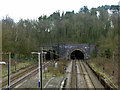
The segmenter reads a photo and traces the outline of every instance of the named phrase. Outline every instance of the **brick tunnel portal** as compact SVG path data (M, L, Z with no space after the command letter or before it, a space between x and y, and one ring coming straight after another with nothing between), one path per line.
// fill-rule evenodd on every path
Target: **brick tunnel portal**
M84 56L83 52L82 52L79 50L75 50L70 54L70 58L73 60L77 59L80 60L84 60Z

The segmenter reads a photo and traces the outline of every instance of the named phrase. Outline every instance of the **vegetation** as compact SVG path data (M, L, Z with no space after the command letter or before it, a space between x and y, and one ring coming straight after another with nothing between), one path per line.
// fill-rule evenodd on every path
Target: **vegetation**
M116 85L115 86L114 88L118 88L119 84L118 83L119 72L118 69L119 71L118 66L118 57L115 57L115 62L112 61L112 58L108 59L109 58L99 57L99 61L97 58L92 58L92 60L87 61L92 68L101 76L105 79L106 79L107 83L111 84L109 83L112 82L112 84Z
M2 26L3 32L2 36L3 52L11 51L9 52L25 55L30 55L32 50L33 51L38 50L38 46L41 44L60 43L86 43L95 44L102 50L100 51L104 53L106 49L112 51L108 53L110 53L113 51L119 49L117 48L118 42L118 15L117 6L109 6L105 5L97 8L92 8L89 10L86 5L82 8L80 8L79 12L75 13L73 12L75 11L63 13L62 14L61 16L59 11L57 11L55 12L49 16L48 17L45 15L39 17L38 20L25 20L21 19L18 23L15 23L14 20L7 16L2 21ZM109 11L113 12L111 13L107 12Z
M53 76L51 75L56 75L54 76L59 77L64 76L65 72L65 67L66 69L68 62L69 64L69 61L64 59L60 59L62 60L57 61L57 68L55 68L55 63L52 63L52 65L47 65L47 74ZM45 76L45 71L44 74Z
M118 13L118 8L119 7L111 5L113 6L104 5L106 6L101 6L97 8L94 8L88 9L87 6L80 8L79 12L75 13L74 11L70 12L63 12L61 16L59 11L55 12L49 16L44 15L39 17L37 20L28 20L30 19L25 20L21 19L19 22L15 23L14 20L7 16L5 17L7 18L2 19L2 31L3 29L2 36L2 46L3 52L8 52L8 51L12 52L12 55L14 59L14 54L18 54L20 56L24 57L28 57L31 55L31 51L37 51L40 44L60 43L84 43L95 44L99 49L99 54L102 58L101 62L100 63L100 69L102 70L103 65L107 66L107 67L105 67L106 72L110 70L112 68L109 68L106 64L112 65L112 56L113 50L115 53L116 61L117 63L118 53L118 22L119 24L118 18L119 20ZM62 65L57 72L57 70L53 70L53 66L49 68L50 72L52 69L52 74L58 75L62 75L63 73ZM93 61L88 61L92 64L94 64L97 68L97 64L96 60L97 54L95 50L92 55L92 57L94 57ZM110 71L109 73L109 74L113 71ZM115 67L116 68L117 64Z
M11 74L15 73L21 70L31 66L32 65L34 64L32 63L37 64L37 61L33 60L20 60L16 59L18 60L12 59L11 62ZM2 67L2 77L6 77L8 74L8 64L4 65ZM8 62L8 60L6 59L3 60L6 62Z

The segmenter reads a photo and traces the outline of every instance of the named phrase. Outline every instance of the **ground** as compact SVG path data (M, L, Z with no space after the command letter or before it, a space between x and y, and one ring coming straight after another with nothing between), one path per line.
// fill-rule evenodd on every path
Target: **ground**
M114 76L113 73L113 63L112 59L101 58L99 59L99 63L97 63L97 58L94 58L90 60L87 62L91 65L89 66L93 66L91 67L97 72L101 73L101 75L103 75L106 80L107 78L109 82L110 80L114 85L115 83L116 88L118 85L118 60L119 59L115 58L114 67ZM103 65L104 67L104 73L103 70Z
M45 73L43 69L43 87L48 88L59 88L60 86L61 81L64 79L64 68L68 61L66 60L59 60L61 61L52 61L53 63L47 65L47 70L46 77L47 77L45 80ZM36 75L27 80L26 80L22 83L15 87L16 88L38 88L38 79L39 81L38 76L38 72ZM58 67L56 69L55 67L55 63L57 62L58 63ZM47 82L50 80L50 81L48 84Z
M22 69L26 68L32 65L34 64L32 63L36 64L37 62L37 60L26 60L22 59L18 60L20 59L14 60L16 59L11 59L11 73L13 73L17 72ZM5 60L4 57L2 61L5 61L7 64L6 65L2 65L2 77L6 77L8 75L8 59L6 58ZM16 64L16 69L15 71L15 66ZM15 62L16 62L17 63L15 63Z

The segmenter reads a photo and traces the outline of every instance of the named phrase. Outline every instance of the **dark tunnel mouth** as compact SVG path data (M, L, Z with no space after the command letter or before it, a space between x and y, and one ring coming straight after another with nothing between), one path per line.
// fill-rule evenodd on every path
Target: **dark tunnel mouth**
M84 60L84 56L83 52L82 52L79 50L75 50L71 53L70 58L73 60L77 59L80 60Z
M46 58L46 60L50 60L50 51L47 51Z
M47 61L48 60L55 59L53 60L57 59L56 51L54 50L48 50L50 51L46 51L47 53L45 57Z

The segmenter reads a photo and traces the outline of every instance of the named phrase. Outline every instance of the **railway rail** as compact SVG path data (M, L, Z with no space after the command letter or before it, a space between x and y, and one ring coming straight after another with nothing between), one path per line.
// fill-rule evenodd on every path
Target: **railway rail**
M83 73L85 82L86 84L86 88L95 88L95 87L89 73L88 72L85 66L85 63L82 61L79 62L81 68L82 68Z
M70 89L75 88L73 89L86 88L87 90L91 89L95 90L99 88L102 89L100 88L105 88L105 86L101 84L100 80L98 79L91 69L89 65L88 65L82 60L71 60L71 63L70 61L67 71L66 69L66 74L64 80L65 80L65 84L64 82L65 85L64 85L62 84L62 88L64 88L64 90L68 88L72 88ZM38 69L37 65L33 66L32 68L32 66L26 69L25 69L21 72L15 75L11 76L11 86L9 87L14 88L16 88L14 87L21 85L19 84L23 82L27 79L28 79L38 73ZM63 78L54 78L54 79L48 82L48 84L46 84L45 88L57 88L61 87L59 86L61 83L59 82L61 82ZM5 86L2 88L7 88L7 79L6 82L4 78L2 85L3 84L2 86ZM54 62L48 61L50 62L45 63L47 64L56 63ZM43 68L44 66L46 64L43 64ZM57 82L59 83L56 83Z
M77 74L76 61L74 61L72 62L72 66L71 79L71 86L70 84L71 88L77 88L77 75L76 77Z
M11 83L10 87L13 88L14 88L25 80L33 76L38 73L38 67L39 66L36 65L32 66L28 68L27 68L22 71L18 73L16 73L16 74L11 76ZM4 88L8 88L7 84L8 82L7 78L5 78L2 83L2 87ZM46 63L47 64L51 63L51 61L50 61ZM43 64L43 68L44 66L45 64Z
M21 72L18 72L10 76L11 80L9 81L12 82L20 77L24 76L24 75L32 70L33 70L38 67L36 66L38 65L33 65L35 66L31 66L25 69L20 71ZM8 83L8 77L7 77L3 79L2 83L2 87L5 87Z
M72 63L71 66L71 70L70 71L72 72L67 72L68 75L66 76L67 80L70 80L68 81L70 82L66 81L66 85L65 88L69 88L70 85L70 88L76 88L76 89L80 88L84 88L91 89L92 88L94 90L97 88L105 88L103 86L97 78L97 77L94 76L94 72L93 74L92 72L85 62L81 60L72 60L71 63Z

